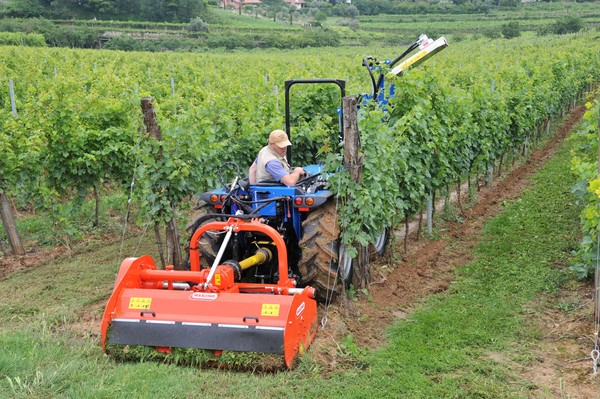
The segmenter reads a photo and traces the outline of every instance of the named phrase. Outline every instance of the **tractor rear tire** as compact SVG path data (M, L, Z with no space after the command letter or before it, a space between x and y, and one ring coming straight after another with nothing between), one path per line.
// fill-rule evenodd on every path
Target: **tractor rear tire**
M210 230L205 232L199 241L198 244L200 255L200 265L201 269L210 268L215 259L218 252L223 241L224 235ZM191 231L189 243L193 235L199 228L207 223L220 219L217 217L201 221L202 217L189 227ZM190 270L191 266L190 261L190 252L188 247L187 250L187 255L183 267L184 270Z
M378 237L375 243L371 245L371 253L376 255L379 257L383 257L387 249L388 241L389 243L391 229L386 227Z
M338 294L342 286L347 286L352 278L352 259L347 256L344 245L339 242L340 229L338 224L335 200L331 200L311 213L303 223L303 237L298 244L303 253L297 265L304 285L310 285L316 289L317 301L322 302L329 302ZM342 267L338 267L341 263Z

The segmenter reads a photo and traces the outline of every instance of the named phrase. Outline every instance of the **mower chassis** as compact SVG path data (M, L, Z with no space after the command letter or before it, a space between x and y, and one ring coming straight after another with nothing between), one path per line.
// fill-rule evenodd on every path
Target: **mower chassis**
M106 352L107 344L152 346L163 352L173 347L272 353L283 354L286 366L291 367L297 355L309 346L317 330L316 304L312 287L295 288L295 281L288 278L287 253L282 237L273 228L254 219L249 221L231 217L227 222L214 222L201 226L193 236L190 243L191 271L179 271L167 266L167 270L157 270L154 262L150 256L125 259L122 263L113 292L107 304L101 326L103 347ZM279 271L279 281L275 284L257 284L234 281L230 267L224 264L214 268L212 279L206 280L211 274L209 269L200 270L198 242L202 235L208 230L219 230L237 232L258 232L267 235L277 247Z

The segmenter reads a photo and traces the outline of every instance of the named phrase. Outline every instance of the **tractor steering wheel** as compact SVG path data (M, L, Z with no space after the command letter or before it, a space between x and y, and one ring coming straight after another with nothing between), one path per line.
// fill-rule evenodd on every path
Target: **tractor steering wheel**
M220 183L223 189L228 192L232 191L235 187L240 178L241 174L239 165L233 161L229 161L222 164L217 171L217 176ZM232 170L234 172L234 176L233 183L227 183L223 175L231 174ZM232 167L228 165L234 166Z
M309 174L296 182L295 186L300 186L305 184L321 176L321 172L314 174Z

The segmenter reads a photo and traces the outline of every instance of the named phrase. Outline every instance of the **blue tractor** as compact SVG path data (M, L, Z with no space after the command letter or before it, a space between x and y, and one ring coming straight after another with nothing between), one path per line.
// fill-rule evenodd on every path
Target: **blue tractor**
M228 162L237 168L237 175L230 184L222 181L222 187L201 194L201 198L208 211L187 227L192 235L199 227L209 222L231 218L250 219L259 219L277 230L285 242L288 256L288 275L301 286L309 285L316 289L318 301L329 301L338 293L341 287L350 283L352 276L353 261L348 255L345 245L340 242L340 230L337 219L337 202L329 188L328 177L323 172L323 166L316 164L302 167L308 173L291 188L273 181L250 184L236 164ZM201 267L208 268L224 259L233 264L252 255L258 249L265 249L273 254L267 262L242 272L241 281L269 284L278 280L277 247L265 234L250 232L237 233L235 238L224 242L222 231L207 231L197 243L201 258ZM386 104L390 95L394 94L393 84L386 88L385 73L400 75L403 71L420 63L448 45L443 37L434 42L423 35L395 60L385 62L386 69L373 57L366 57L363 62L369 73L373 89L372 93L362 95L359 104L363 105L371 99L380 104ZM345 81L334 79L302 79L285 81L285 117L286 131L291 138L290 105L290 89L296 85L332 84L338 86L342 99L345 95ZM386 228L373 246L372 252L382 255L385 250L389 233ZM341 105L338 110L339 122L339 141L344 139ZM399 62L418 47L419 51L403 62ZM287 160L292 165L291 147L288 147Z

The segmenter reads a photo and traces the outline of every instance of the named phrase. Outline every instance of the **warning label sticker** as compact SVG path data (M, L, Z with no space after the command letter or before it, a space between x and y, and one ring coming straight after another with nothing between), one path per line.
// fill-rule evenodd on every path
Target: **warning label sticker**
M129 309L146 309L144 310L150 309L152 298L132 297L130 299L129 305Z
M278 304L263 304L262 307L261 312L261 316L269 316L278 317L279 315L280 305Z

